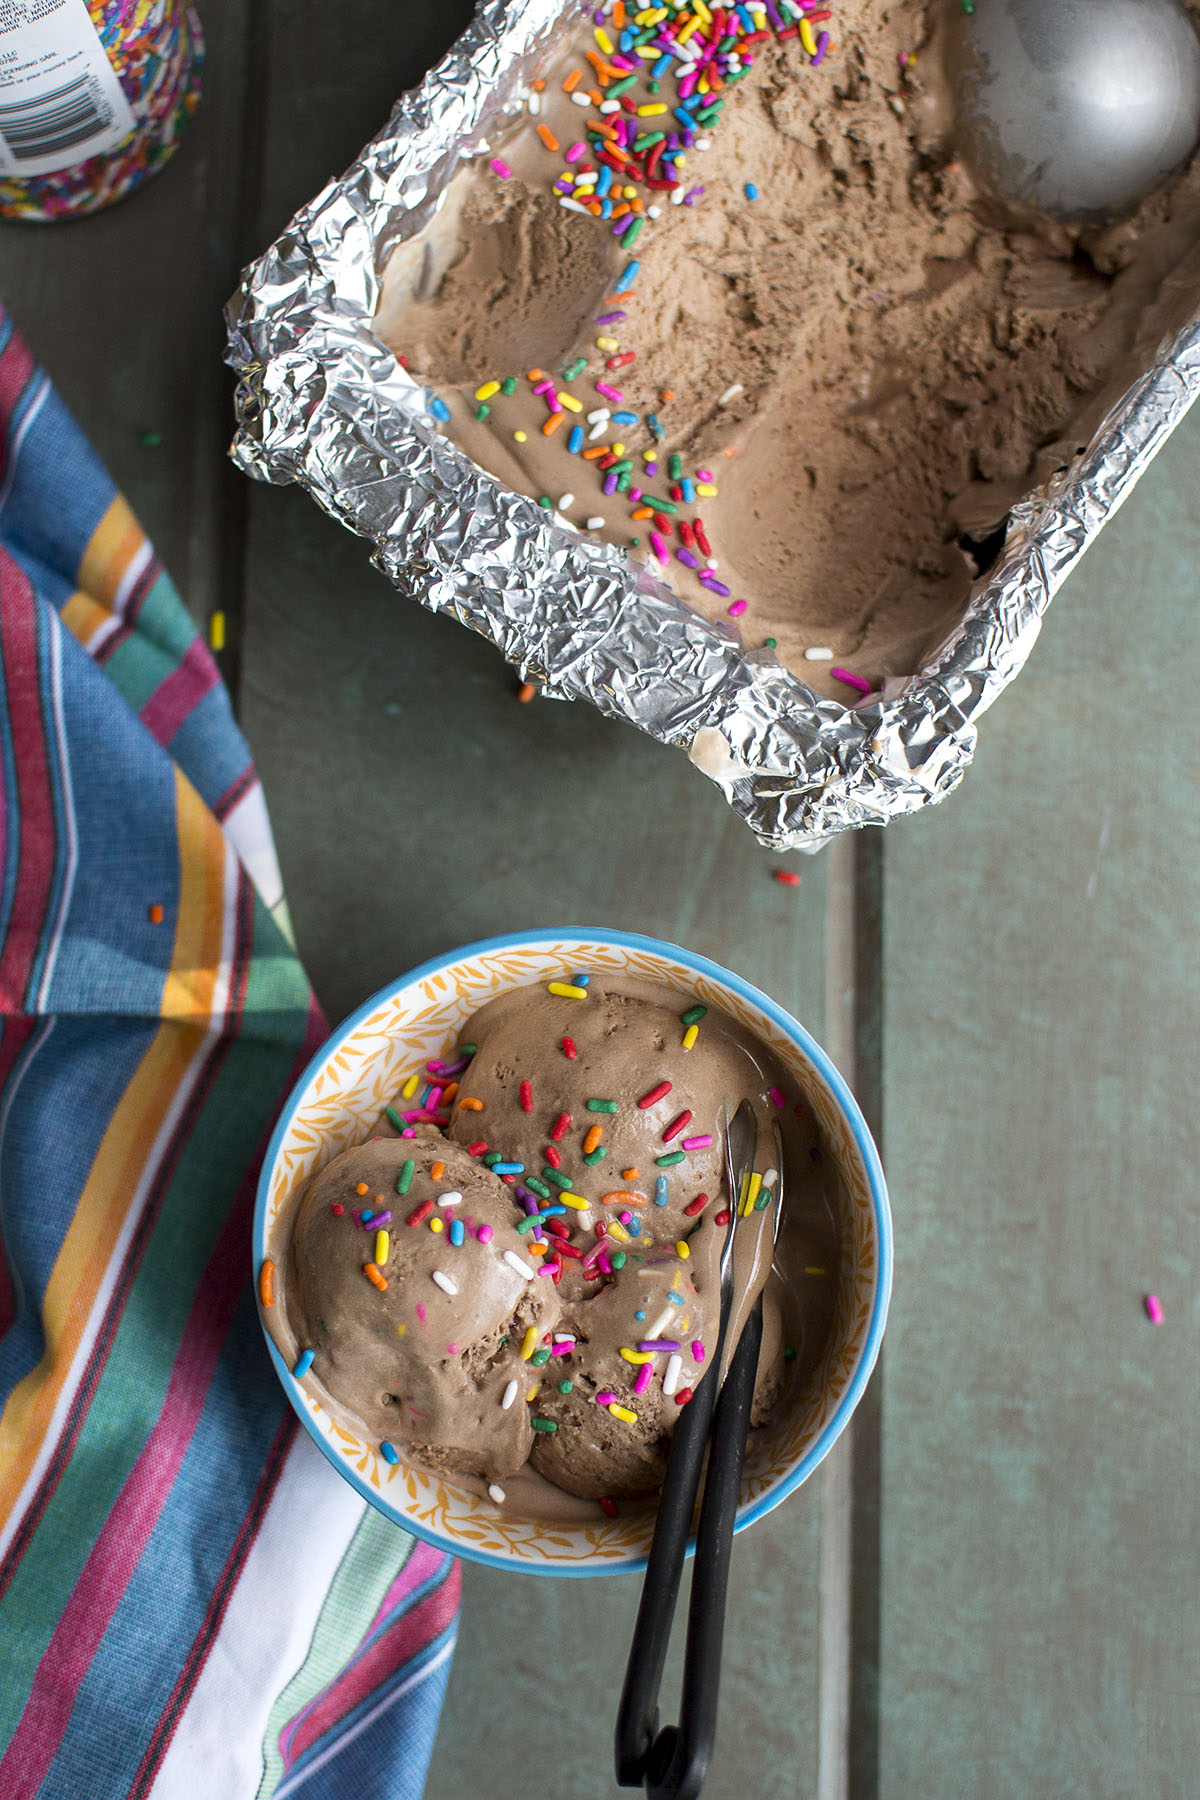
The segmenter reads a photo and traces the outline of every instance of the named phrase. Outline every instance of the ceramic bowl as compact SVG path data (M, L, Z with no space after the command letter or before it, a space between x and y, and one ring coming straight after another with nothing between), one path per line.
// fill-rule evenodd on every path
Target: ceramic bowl
M796 1079L812 1110L840 1179L843 1241L839 1288L830 1340L811 1380L750 1440L736 1529L743 1530L790 1495L826 1457L860 1400L880 1347L889 1299L892 1261L891 1221L882 1169L866 1123L848 1088L822 1049L796 1020L746 980L703 957L665 942L628 933L582 929L515 933L478 942L428 962L376 993L334 1031L305 1070L282 1111L262 1165L253 1229L256 1274L280 1209L334 1156L362 1140L412 1069L452 1047L465 1021L496 993L577 972L647 980L724 1010L767 1043ZM492 1566L572 1577L633 1570L644 1566L654 1517L645 1509L568 1524L522 1518L437 1475L382 1460L378 1445L348 1431L294 1378L268 1334L268 1344L280 1381L305 1428L342 1477L386 1516L441 1548Z

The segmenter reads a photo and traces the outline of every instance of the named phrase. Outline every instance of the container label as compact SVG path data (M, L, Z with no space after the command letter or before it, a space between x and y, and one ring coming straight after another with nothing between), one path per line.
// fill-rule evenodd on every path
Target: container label
M52 173L111 150L134 130L136 120L82 0L0 0L0 175L32 176Z

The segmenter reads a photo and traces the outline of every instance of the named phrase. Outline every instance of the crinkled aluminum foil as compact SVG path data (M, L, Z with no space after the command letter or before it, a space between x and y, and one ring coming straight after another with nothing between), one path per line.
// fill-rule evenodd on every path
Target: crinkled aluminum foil
M1013 509L1002 559L973 590L961 624L917 677L889 683L885 695L853 710L815 695L765 651L743 651L734 629L710 623L615 548L585 541L485 473L431 427L423 393L372 333L384 264L393 245L424 227L460 159L478 152L569 10L560 0L486 0L468 31L342 177L325 188L245 276L228 309L230 361L240 374L234 458L244 470L272 482L298 481L334 517L375 544L373 559L403 593L477 630L552 698L582 699L689 753L763 842L776 849L816 850L842 830L891 820L944 797L958 785L974 752L979 717L1023 667L1052 595L1200 391L1200 317L1182 330L1110 413L1084 455Z

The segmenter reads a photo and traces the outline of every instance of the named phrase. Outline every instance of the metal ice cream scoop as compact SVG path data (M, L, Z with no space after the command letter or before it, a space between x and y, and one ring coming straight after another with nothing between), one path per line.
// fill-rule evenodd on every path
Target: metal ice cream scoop
M1062 221L1108 220L1122 215L1161 184L1192 153L1200 136L1200 40L1180 0L974 0L969 12L961 0L947 0L948 68L956 99L958 150L976 178L1001 198Z

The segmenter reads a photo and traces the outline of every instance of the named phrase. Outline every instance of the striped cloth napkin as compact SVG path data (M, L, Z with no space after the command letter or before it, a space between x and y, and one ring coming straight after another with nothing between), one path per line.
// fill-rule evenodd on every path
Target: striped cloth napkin
M455 1638L458 1564L368 1509L298 1429L266 1358L251 1292L249 1234L256 1175L279 1106L325 1029L291 942L262 791L213 661L132 515L2 310L0 314L0 1795L5 1800L154 1796L154 1800L417 1799L423 1786Z

